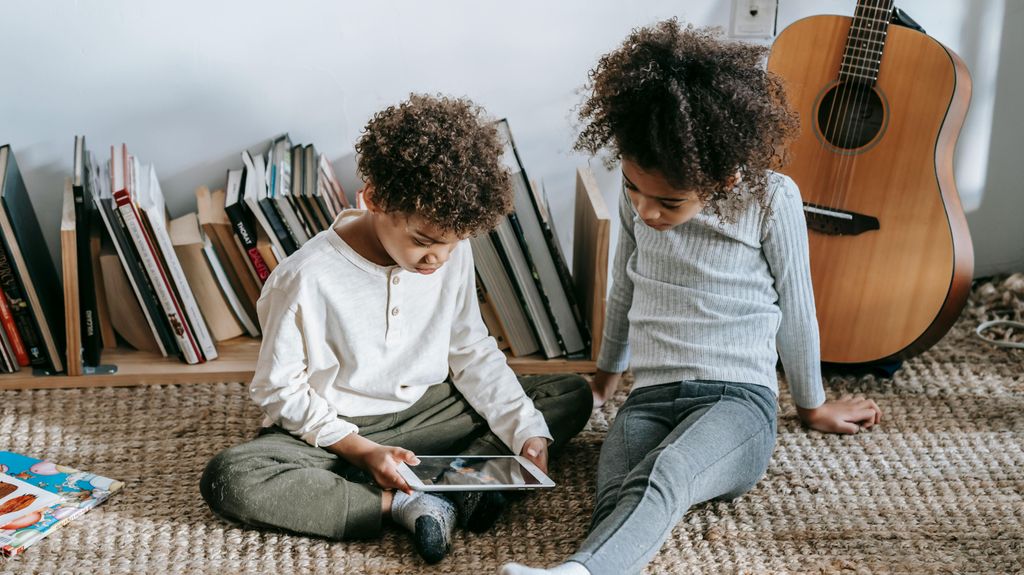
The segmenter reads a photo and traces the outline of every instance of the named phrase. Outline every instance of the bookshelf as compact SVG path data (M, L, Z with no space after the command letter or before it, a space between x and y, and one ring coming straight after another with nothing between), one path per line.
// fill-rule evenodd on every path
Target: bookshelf
M36 389L141 385L148 384L194 384L249 381L252 377L260 345L259 339L241 337L218 343L218 360L190 366L175 358L164 358L158 354L126 348L104 350L102 361L104 365L117 365L116 373L84 373L80 375L35 375L27 370L11 374L0 375L0 389ZM591 170L578 167L576 177L573 253L573 275L578 299L590 323L593 341L590 358L569 360L564 358L546 359L538 354L522 357L509 357L509 365L520 375L552 373L594 373L600 346L600 338L603 328L606 299L610 219L609 212Z

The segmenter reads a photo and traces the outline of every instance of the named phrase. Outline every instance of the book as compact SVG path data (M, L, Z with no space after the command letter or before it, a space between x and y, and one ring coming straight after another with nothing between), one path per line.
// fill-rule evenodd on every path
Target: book
M325 154L321 154L319 160L319 169L324 186L324 190L321 194L327 201L330 208L332 221L343 210L351 207L344 191L331 164L328 160Z
M293 146L287 134L283 134L272 141L267 154L266 168L267 186L267 197L281 220L297 249L309 239L308 226L292 192L293 184L291 151Z
M215 345L190 285L172 244L167 226L167 209L160 185L153 166L149 164L139 171L143 175L140 181L136 198L146 229L153 240L153 246L161 260L174 297L205 360L214 360L218 355ZM135 165L140 166L136 159Z
M101 268L100 259L106 248L109 252L113 250L111 239L104 231L104 224L100 215L96 198L96 194L100 193L102 173L101 166L96 162L92 153L88 152L86 166L92 192L92 205L90 209L92 216L89 223L89 245L92 264L99 328L102 343L105 349L115 349L118 344L110 315L110 307L107 296L105 277Z
M99 214L124 273L124 277L152 334L158 353L165 357L179 353L177 344L168 324L149 279L141 264L120 213L114 204L111 189L113 182L112 167L109 162L104 165L103 176L99 178L99 186L94 198ZM127 301L126 294L121 285L109 285L110 281L117 281L117 277L104 258L101 251L101 261L107 285L108 297L110 301ZM117 318L117 309L111 308L111 321L124 338L125 332L119 330L128 329L135 333L128 317ZM134 341L128 340L137 349L148 349L140 346L134 342L144 345L144 339L136 337Z
M246 172L242 170L229 170L225 195L225 213L230 220L235 237L249 261L253 275L258 279L260 286L269 277L270 269L258 248L257 243L258 235L257 230L261 227L254 224L254 215L244 200L245 176Z
M195 296L200 309L213 337L217 341L222 341L243 335L244 331L228 301L228 292L233 300L237 302L237 296L225 279L225 285L221 285L214 273L204 249L210 242L202 234L196 213L191 212L170 221L168 228L171 242Z
M239 317L240 322L254 324L258 321L255 305L260 295L262 282L255 273L248 255L233 234L231 221L225 210L226 202L226 194L224 190L216 190L212 192L203 185L196 189L198 223L205 237L209 240L228 282L233 292L238 296L243 312ZM260 335L258 330L254 333L250 332L254 337ZM237 176L241 174L241 170L236 170Z
M22 521L0 525L0 553L6 556L13 556L22 553L28 548L100 504L124 486L122 482L92 473L7 451L0 451L0 471L57 497L57 501L26 516Z
M507 273L513 284L528 318L540 343L541 350L548 359L560 356L563 352L557 333L545 305L533 273L532 266L521 240L522 232L518 222L517 214L513 211L503 218L491 235L496 248Z
M79 245L76 224L77 199L73 190L72 178L66 178L65 182L60 230L61 255L64 296L65 321L66 325L67 375L72 376L81 375L84 356L82 341L84 329L74 329L81 324L81 303L79 285L79 261L78 253Z
M91 223L95 217L92 196L92 180L88 163L88 154L84 136L76 136L74 143L72 189L74 205L73 219L75 232L76 249L75 284L78 291L78 315L67 318L66 328L69 332L77 328L80 333L78 338L81 346L81 362L88 366L99 366L103 344L99 325L100 321L95 283L93 279L93 261L90 243ZM71 357L70 349L67 357Z
M122 144L120 151L111 146L112 195L116 208L127 230L137 256L157 298L163 315L169 325L177 347L186 363L190 364L201 363L204 359L197 343L178 302L172 293L172 289L153 243L146 231L140 213L132 195L133 187L133 163L128 155L126 145Z
M7 298L0 292L0 335L3 339L3 346L6 354L8 350L13 357L13 363L8 371L18 371L20 367L26 367L30 365L30 360L23 341L15 323L14 318L7 303Z
M322 199L318 193L320 176L320 171L318 167L318 155L314 144L307 144L303 150L305 171L302 193L304 199L312 216L316 221L316 225L319 231L328 229L333 218L329 217Z
M5 144L0 149L0 234L13 282L2 281L4 293L9 298L23 294L32 321L18 322L24 338L27 331L33 331L33 340L38 334L38 341L29 342L29 351L34 349L33 343L39 343L35 350L41 360L39 364L42 368L55 373L64 371L64 328L62 295L59 276L51 258L30 198L10 146ZM13 295L8 289L14 283L23 293ZM21 302L13 302L9 299L8 304L13 309L19 307Z
M526 356L539 350L539 344L510 278L509 278L496 248L489 234L485 233L471 238L470 243L476 271L488 295L494 303L494 308L504 329L513 356Z
M519 240L531 276L535 281L540 299L553 327L558 344L564 354L570 358L583 357L589 344L589 333L574 295L572 280L553 229L546 219L545 207L527 176L506 120L501 120L496 124L505 144L503 160L511 175L513 191L514 218L510 218Z
M17 525L33 523L35 519L41 515L41 511L60 501L61 497L57 494L40 488L12 476L6 473L0 472L0 526Z
M274 248L278 251L276 259L282 259L295 251L297 247L292 236L277 211L276 205L267 195L267 184L264 158L260 155L253 155L248 150L241 152L245 169L245 178L242 192L244 200L260 225L266 232Z

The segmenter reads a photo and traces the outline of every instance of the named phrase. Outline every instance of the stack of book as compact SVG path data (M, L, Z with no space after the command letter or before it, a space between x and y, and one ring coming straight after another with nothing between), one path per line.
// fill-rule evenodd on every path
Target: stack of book
M0 348L0 372L14 372L26 368L33 368L50 373L64 371L64 331L63 310L58 273L51 259L27 189L10 145L0 146L0 248Z
M560 246L545 193L528 178L513 140L506 119L496 123L505 144L504 161L510 171L514 193L514 211L501 220L495 231L474 237L471 242L478 279L477 289L482 315L492 335L516 357L541 352L545 358L565 357L574 359L588 356L591 341L587 324L575 295L573 280Z
M196 210L170 221L154 168L129 153L125 144L111 149L110 159L101 166L85 146L85 137L76 136L73 177L65 185L61 232L65 324L80 327L66 331L67 350L81 350L81 355L69 354L68 375L78 375L100 365L102 349L117 346L116 334L133 348L178 357L192 365L217 358L216 342L244 335L260 336L255 306L263 283L277 264L320 231L327 229L348 202L330 163L311 145L293 145L286 134L274 139L265 155L243 151L239 168L227 171L225 190L196 189Z
M110 495L123 487L123 483L102 476L11 452L0 451L0 555L9 556L17 555L29 547L106 500Z

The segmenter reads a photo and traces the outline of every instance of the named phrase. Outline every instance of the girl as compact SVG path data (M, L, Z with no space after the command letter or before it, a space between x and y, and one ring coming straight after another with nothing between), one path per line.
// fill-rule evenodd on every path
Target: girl
M799 192L790 178L769 170L781 164L783 147L798 125L785 103L782 83L763 69L764 47L723 41L715 31L681 27L675 19L634 31L618 49L602 57L590 75L589 97L579 112L584 127L575 147L594 153L606 147L621 161L624 191L619 205L621 228L598 372L591 384L597 406L613 394L626 367L631 367L636 381L601 447L596 502L589 535L569 561L546 571L509 563L500 570L503 575L550 573L588 575L637 573L650 561L687 510L695 504L716 498L731 499L751 489L767 469L775 441L778 393L776 363L781 358L800 418L810 427L824 432L855 433L879 423L882 413L873 401L857 396L826 402L820 374L819 342L808 257L807 233Z

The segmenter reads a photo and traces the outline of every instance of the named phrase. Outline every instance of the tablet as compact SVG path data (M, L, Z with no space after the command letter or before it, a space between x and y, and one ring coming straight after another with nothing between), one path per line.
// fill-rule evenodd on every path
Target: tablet
M530 461L524 457L508 455L509 456L419 456L420 464L413 466L400 463L397 470L413 490L423 491L470 491L493 490L516 490L554 487L555 483Z

